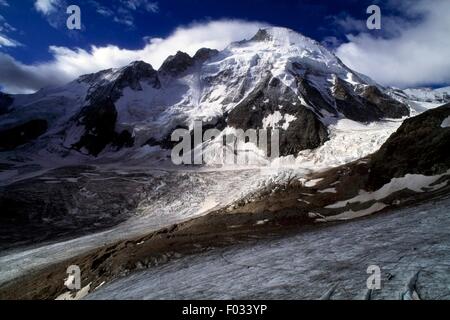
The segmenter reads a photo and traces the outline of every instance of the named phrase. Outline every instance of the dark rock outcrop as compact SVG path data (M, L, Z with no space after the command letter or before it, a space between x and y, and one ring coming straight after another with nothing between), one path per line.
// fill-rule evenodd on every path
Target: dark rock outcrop
M334 89L334 94L337 109L349 119L362 122L367 122L376 121L385 118L399 118L410 115L408 107L384 94L376 86L369 86L363 89L361 93L355 90L345 81L337 77Z
M0 92L0 116L9 112L9 108L13 102L14 101L12 97L10 95Z
M314 113L314 112L302 105L297 95L289 88L285 86L276 78L272 78L271 74L268 75L247 98L235 107L228 115L227 121L229 126L244 130L253 129L263 129L263 119L278 111L283 118L275 128L272 127L267 129L278 129L280 133L280 155L284 156L297 153L302 150L315 148L321 145L328 140L328 134L326 128ZM286 115L292 119L287 127L282 125L286 123Z
M336 110L333 106L331 102L326 100L322 95L319 90L312 85L306 79L301 77L297 77L297 85L299 92L304 98L307 103L314 108L319 115L322 115L321 110L325 110L330 113L336 116L338 115Z
M168 57L163 63L158 71L161 75L168 75L173 77L177 77L185 73L188 69L192 67L198 63L202 63L219 53L220 51L206 48L202 48L197 51L193 57L191 57L186 53L179 51L174 55Z
M409 116L410 112L407 106L393 99L379 90L376 86L369 86L363 89L361 96L368 101L376 105L377 108L383 113L384 117L395 118L399 118Z
M77 117L78 121L77 126L85 126L85 132L81 137L79 141L72 146L76 150L86 149L90 154L96 156L105 149L106 146L110 144L118 148L133 146L134 140L131 134L127 131L123 131L119 134L115 130L117 118L117 111L111 98L102 100L98 100L92 104L84 108Z
M198 62L202 63L218 54L219 52L218 50L206 48L200 48L196 53L193 58L196 62Z
M271 39L271 37L267 30L265 29L259 29L257 33L249 40L252 41L266 41Z
M160 88L161 86L158 75L158 72L149 64L142 61L136 61L116 72L119 73L114 80L104 79L105 75L113 73L112 69L107 70L94 74L87 75L80 78L79 81L86 82L92 85L86 98L87 101L95 102L107 98L111 98L113 102L117 101L122 95L122 90L127 87L128 87L136 91L141 91L142 89L141 83L146 83L154 88Z
M435 175L445 173L450 167L450 128L443 128L441 125L445 118L450 117L450 103L443 106L426 112L413 118L407 119L402 125L371 158L370 163L369 189L377 189L387 183L393 178L402 177L407 174L412 174Z
M378 109L375 104L357 95L348 83L337 77L334 89L334 95L336 100L336 104L337 110L343 114L349 119L361 122L366 122L375 121L385 117L381 110Z
M0 131L0 151L12 150L19 146L23 145L37 138L42 135L46 132L48 128L48 124L46 120L36 119L14 127L6 130Z
M164 61L162 65L158 71L162 74L165 74L173 76L178 76L184 72L195 64L195 60L186 53L179 51L174 56L170 56Z

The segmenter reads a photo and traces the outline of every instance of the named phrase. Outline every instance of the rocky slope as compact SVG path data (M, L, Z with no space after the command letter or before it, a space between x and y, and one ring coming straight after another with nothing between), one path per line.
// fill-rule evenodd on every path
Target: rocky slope
M450 116L450 104L445 105L428 111L413 118L405 120L403 124L372 157L370 163L370 169L371 171L369 183L371 189L376 189L389 182L390 179L403 177L407 174L421 174L429 176L433 176L445 173L450 167L449 147L450 141L450 132L449 128L441 126L445 119Z
M313 174L310 178L313 182L302 179L288 179L285 184L274 184L261 193L257 193L253 201L245 200L240 204L238 212L259 212L268 210L278 214L291 211L309 214L309 218L323 220L349 219L374 213L390 207L409 204L435 197L448 195L450 186L450 155L447 151L450 147L450 128L441 124L450 116L450 103L405 121L377 152L360 160L329 170Z

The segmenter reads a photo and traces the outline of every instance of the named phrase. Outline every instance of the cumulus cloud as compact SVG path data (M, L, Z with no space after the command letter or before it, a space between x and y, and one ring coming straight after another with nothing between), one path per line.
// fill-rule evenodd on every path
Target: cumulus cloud
M411 87L450 83L450 21L449 17L450 9L450 0L435 0L431 2L427 0L412 1L408 0L394 2L406 18L411 17L410 21L394 17L388 17L382 16L382 35L366 30L355 35L347 35L348 42L340 45L336 50L336 54L346 65L355 70L371 77L380 83L385 85L401 87ZM361 26L358 22L351 19L342 21L343 26L356 28L361 32Z
M111 45L102 47L92 46L89 50L77 49L73 50L65 47L50 46L53 59L47 62L33 65L24 65L8 55L0 54L0 84L5 91L12 93L35 91L45 86L58 84L70 81L83 74L95 72L104 69L123 66L135 60L142 60L151 64L156 70L168 56L174 54L180 50L192 55L199 49L203 47L221 50L225 48L229 43L251 37L266 24L255 22L249 22L238 20L221 20L204 23L197 23L184 27L178 27L168 38L148 38L144 47L139 50L130 50Z

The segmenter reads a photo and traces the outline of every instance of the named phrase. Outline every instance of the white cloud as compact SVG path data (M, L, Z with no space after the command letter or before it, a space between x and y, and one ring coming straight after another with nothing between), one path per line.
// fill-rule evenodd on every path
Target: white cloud
M420 17L418 21L412 18L413 22L403 21L397 18L387 17L382 16L382 28L387 28L383 32L390 37L379 37L367 30L356 35L348 35L348 42L340 45L336 52L337 56L349 67L370 77L384 85L403 87L408 87L450 83L450 21L449 17L450 9L450 0L436 0L432 2L425 0L414 1L404 0L400 3L395 2L405 15L411 17ZM350 25L356 22L349 19Z
M159 11L159 7L158 2L151 1L147 0L120 0L123 5L132 10L136 10L140 8L142 8L149 12L153 12L155 13Z
M321 44L330 50L334 50L335 49L342 43L337 37L333 36L327 36L329 37L325 37L321 42Z
M7 36L0 33L0 48L3 47L14 47L21 46L21 44L19 42L12 39L8 37Z
M107 7L94 0L89 0L89 2L88 3L94 7L97 13L101 15L106 17L110 17L114 15L114 11Z
M174 54L180 50L192 55L199 49L203 47L215 49L224 49L229 43L251 37L265 24L256 22L249 22L237 20L222 20L205 23L198 23L176 29L168 38L148 38L145 46L139 50L131 50L120 48L114 45L99 47L94 46L88 51L81 49L74 50L63 47L49 47L54 59L48 62L32 65L24 65L7 55L0 53L0 85L9 93L27 92L36 90L44 86L58 84L70 81L83 74L90 73L113 67L120 67L136 60L148 61L156 70L168 56Z
M42 14L42 15L53 28L57 29L65 27L67 18L66 11L67 6L68 8L68 3L64 0L35 0L34 6L36 10Z
M111 1L108 5L104 5L95 0L88 0L89 4L94 7L97 13L105 17L110 17L113 21L117 23L122 24L130 28L135 28L135 17L134 17L137 12L152 13L159 13L159 3L155 1L145 0L119 0Z
M14 27L9 24L4 17L0 14L0 48L3 47L15 47L23 45L19 42L10 38L10 37L5 34L8 33L18 31Z
M351 32L355 31L362 32L367 30L366 24L365 21L359 20L352 17L346 14L345 15L338 17L335 18L334 23L341 29L345 32Z
M9 7L9 3L5 0L0 0L0 6L2 6Z
M40 12L45 15L47 15L55 11L57 6L58 6L59 0L36 0L34 5L36 10L39 12Z

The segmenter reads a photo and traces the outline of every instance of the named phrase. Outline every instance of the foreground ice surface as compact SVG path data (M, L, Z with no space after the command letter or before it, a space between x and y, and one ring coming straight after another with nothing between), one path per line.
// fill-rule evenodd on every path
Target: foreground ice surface
M397 299L408 290L408 283L412 285L421 299L450 299L450 199L438 201L343 224L332 225L279 239L262 240L182 258L154 268L132 274L102 287L86 298L91 299L319 299L331 294L331 299L364 299L367 295L367 269L371 264L381 267L382 290L372 291L371 299ZM417 281L411 281L417 274Z

